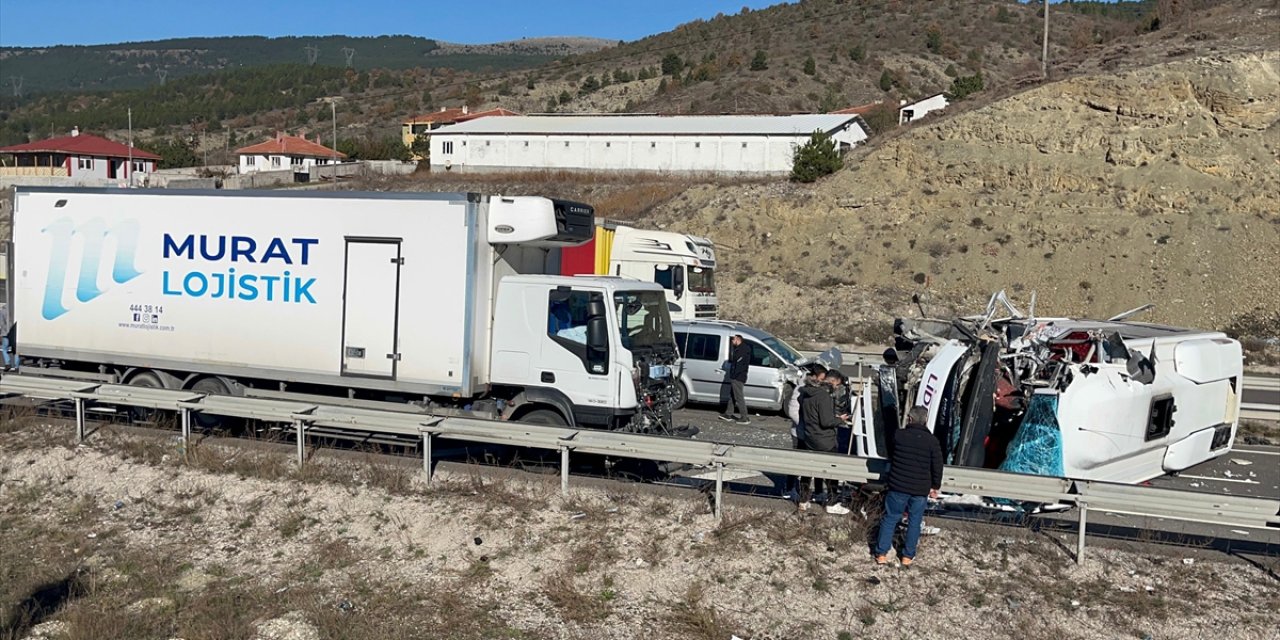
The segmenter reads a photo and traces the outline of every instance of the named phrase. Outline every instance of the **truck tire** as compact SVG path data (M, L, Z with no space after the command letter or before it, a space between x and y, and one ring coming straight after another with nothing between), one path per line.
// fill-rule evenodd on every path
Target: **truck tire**
M151 371L141 371L132 376L126 383L130 386L135 386L145 388L163 389L165 387L159 375ZM140 407L130 407L127 411L131 422L140 423L157 423L160 415L158 410Z
M205 430L226 430L239 431L243 429L245 421L241 419L202 413L194 413L192 417L193 423L199 428ZM225 381L220 377L208 376L197 379L188 390L209 395L229 396L233 394Z
M520 417L517 421L522 423L547 426L563 427L568 426L567 421L558 412L547 409L537 409L528 412Z

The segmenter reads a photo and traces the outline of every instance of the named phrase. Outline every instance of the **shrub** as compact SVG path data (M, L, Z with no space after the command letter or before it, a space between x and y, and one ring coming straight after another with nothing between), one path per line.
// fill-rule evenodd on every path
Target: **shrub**
M849 50L849 56L851 60L858 63L862 63L866 58L865 45L859 44Z
M674 53L669 53L661 60L661 70L664 75L676 76L683 70L684 64L680 56Z
M974 75L955 78L948 93L955 100L961 100L974 93L984 90L984 80L980 71Z
M893 87L894 81L891 72L886 68L882 73L882 74L879 80L879 86L882 91L889 92Z
M828 135L821 131L815 131L804 145L796 147L793 158L792 180L805 183L811 183L842 168L843 160L833 140Z
M816 74L816 62L811 54L805 60L803 64L803 72L807 75L812 76Z
M925 44L927 49L933 53L939 53L942 48L942 36L940 27L936 24L932 24L927 28L926 35L926 40Z
M751 71L762 71L768 69L767 52L762 49L757 49L749 67Z

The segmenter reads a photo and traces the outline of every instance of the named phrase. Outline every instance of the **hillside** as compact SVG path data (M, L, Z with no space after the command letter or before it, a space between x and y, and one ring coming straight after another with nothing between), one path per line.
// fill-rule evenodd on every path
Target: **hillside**
M691 22L670 31L603 51L558 61L533 75L542 89L517 104L527 109L545 109L549 100L568 90L571 99L555 109L569 112L630 110L682 113L825 111L887 99L923 96L947 90L955 78L981 72L989 85L1039 75L1042 24L1038 6L998 0L941 0L927 3L892 0L811 0ZM1082 3L1052 6L1050 59L1062 61L1145 28L1153 2ZM641 71L648 69L654 77L641 79Z
M548 111L775 112L837 109L854 104L924 95L948 89L954 78L982 73L987 87L1008 86L1038 74L1040 20L1035 7L1004 0L949 0L927 3L880 0L811 0L688 23L670 32L623 44L588 38L534 38L488 45L462 45L402 36L375 38L234 38L192 39L96 47L0 50L3 75L25 75L24 90L29 97L41 82L60 87L141 87L111 94L71 92L40 99L16 101L7 93L0 97L0 143L6 144L78 125L99 130L124 128L125 107L147 104L164 116L135 118L134 125L148 136L153 128L185 124L180 130L211 129L215 118L245 139L277 129L327 125L317 105L254 94L257 111L245 110L246 93L221 90L250 59L259 73L275 73L283 80L271 88L282 96L316 95L314 83L280 71L307 62L307 46L318 47L317 68L343 64L340 48L355 48L354 67L364 78L348 78L336 95L344 96L342 137L394 136L403 117L445 106L504 107L527 113ZM1051 59L1065 64L1106 43L1122 41L1149 25L1152 0L1115 3L1079 2L1053 6ZM199 96L199 105L189 107L158 88L157 67L169 70L168 83L190 72L184 95ZM76 123L85 104L98 107Z
M542 38L484 45L461 45L411 36L349 37L345 36L187 38L91 46L61 46L34 48L0 47L0 71L8 83L10 76L21 77L24 95L63 91L96 91L140 88L160 84L159 74L164 73L167 80L231 70L286 64L310 64L343 68L348 66L345 49L354 51L350 66L362 70L375 69L446 68L463 70L531 68L559 57L598 50L615 43L591 38Z
M1273 339L1280 335L1280 57L1280 8L1271 3L1229 3L1178 26L1106 46L1077 61L1077 75L906 127L850 154L844 170L812 186L764 181L703 182L698 179L599 175L433 176L377 188L537 193L579 198L598 205L600 215L639 220L646 225L711 236L720 248L723 315L770 328L791 338L862 342L885 341L892 316L916 312L910 294L924 293L931 312L979 311L992 292L1003 288L1024 304L1036 290L1040 312L1105 317L1150 301L1158 305L1144 320L1229 330L1236 334Z

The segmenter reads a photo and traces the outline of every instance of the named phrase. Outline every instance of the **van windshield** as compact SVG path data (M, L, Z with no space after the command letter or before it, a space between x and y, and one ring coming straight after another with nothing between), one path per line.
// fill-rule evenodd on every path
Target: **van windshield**
M614 294L622 345L629 350L638 347L652 347L661 345L674 346L674 339L665 294L658 291L640 291L636 292L618 292Z
M780 339L770 335L760 340L780 356L789 364L794 365L802 356L794 349L789 345Z

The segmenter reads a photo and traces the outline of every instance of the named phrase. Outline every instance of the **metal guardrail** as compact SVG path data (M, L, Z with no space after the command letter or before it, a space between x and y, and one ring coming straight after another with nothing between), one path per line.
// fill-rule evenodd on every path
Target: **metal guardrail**
M190 439L192 414L201 413L292 424L296 432L298 464L305 464L306 436L325 437L334 429L421 439L426 480L432 478L434 445L437 438L551 450L561 453L561 490L568 491L570 454L582 453L702 466L715 468L715 516L721 516L725 469L817 477L859 483L880 480L886 468L885 461L835 454L716 443L681 438L526 424L327 404L305 400L211 396L188 391L144 388L94 382L7 374L0 381L0 400L17 397L48 401L74 401L78 437L84 440L87 403L174 411L180 413L184 443ZM1077 561L1082 561L1087 511L1094 510L1239 528L1280 530L1280 500L1211 494L1065 478L1025 475L982 469L947 467L944 472L943 491L1040 504L1071 504L1079 509Z

